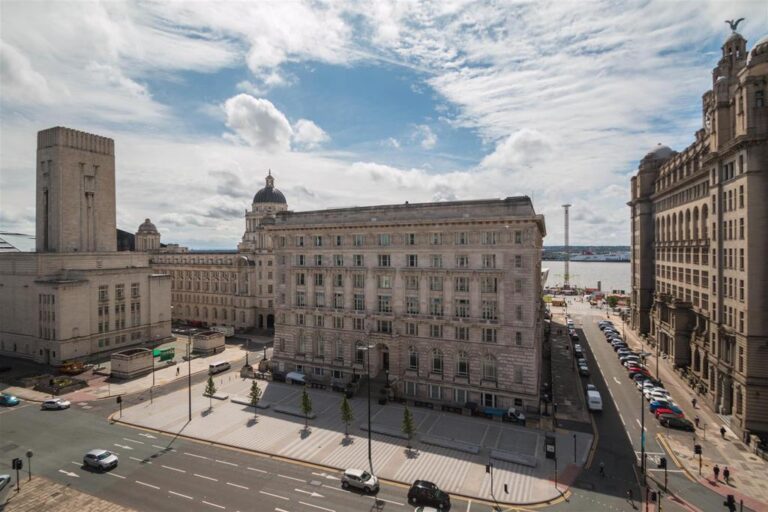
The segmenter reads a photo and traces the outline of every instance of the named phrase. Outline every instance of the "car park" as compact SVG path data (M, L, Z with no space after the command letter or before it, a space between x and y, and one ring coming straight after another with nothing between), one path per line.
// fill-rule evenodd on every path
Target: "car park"
M377 477L364 470L356 469L347 469L342 473L341 484L344 489L352 488L359 489L366 493L371 493L379 491L379 482Z
M440 510L444 510L450 508L450 498L448 494L438 488L438 486L431 482L423 480L416 480L408 491L408 502L413 505L417 505L434 506Z
M94 449L85 454L83 461L84 465L98 470L103 471L115 468L118 464L118 457L114 454L106 450L100 449Z
M0 406L14 406L19 404L20 400L15 396L8 394L0 393Z
M666 427L689 431L690 432L694 432L695 428L692 422L684 418L678 416L674 416L669 414L664 414L659 417L659 421L661 425Z
M44 410L58 410L65 409L69 408L71 404L69 401L58 398L49 399L42 402L41 407Z

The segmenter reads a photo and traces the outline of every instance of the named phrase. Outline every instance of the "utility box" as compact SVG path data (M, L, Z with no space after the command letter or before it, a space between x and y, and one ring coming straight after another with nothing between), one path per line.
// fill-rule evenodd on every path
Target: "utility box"
M546 458L551 459L556 459L556 439L554 435L547 434L545 437L545 446L544 444Z

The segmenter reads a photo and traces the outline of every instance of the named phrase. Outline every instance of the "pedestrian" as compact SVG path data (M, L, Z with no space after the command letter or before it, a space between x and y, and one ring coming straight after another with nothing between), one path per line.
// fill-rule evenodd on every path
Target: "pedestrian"
M715 480L718 481L719 477L720 469L718 465L716 464L713 469Z
M726 466L723 471L724 481L725 479L726 484L729 484L730 472L729 468Z
M699 421L700 421L698 416L695 416L694 421L696 428L699 428Z
M633 496L633 492L631 488L629 488L626 493L627 495L627 499L629 500L633 507L634 509Z
M721 438L725 439L726 430L724 426L721 426L720 430L721 436Z
M179 376L180 369L178 366L176 370L176 375Z
M601 477L605 477L605 470L604 463L602 460L599 465L599 473Z
M692 400L692 405L694 409L696 408L697 404L697 399L694 397Z

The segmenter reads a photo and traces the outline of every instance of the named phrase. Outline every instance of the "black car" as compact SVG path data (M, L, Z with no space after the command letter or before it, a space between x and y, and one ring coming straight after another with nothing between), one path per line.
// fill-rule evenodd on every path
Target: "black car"
M666 427L694 432L695 428L692 422L684 418L669 414L662 414L659 418L659 422Z
M408 502L413 505L435 507L441 510L450 509L450 499L448 494L438 488L434 483L428 481L416 480L408 491Z
M590 373L588 366L585 364L580 364L578 367L579 375L587 377L591 374Z

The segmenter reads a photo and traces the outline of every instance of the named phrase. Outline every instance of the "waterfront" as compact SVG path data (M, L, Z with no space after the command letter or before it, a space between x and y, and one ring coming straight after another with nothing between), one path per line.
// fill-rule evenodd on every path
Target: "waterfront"
M622 290L629 294L631 286L630 262L570 262L570 278L571 284L580 287L596 288L599 280L603 291ZM562 284L564 279L564 261L542 261L542 268L549 268L549 276L545 286L556 286Z

